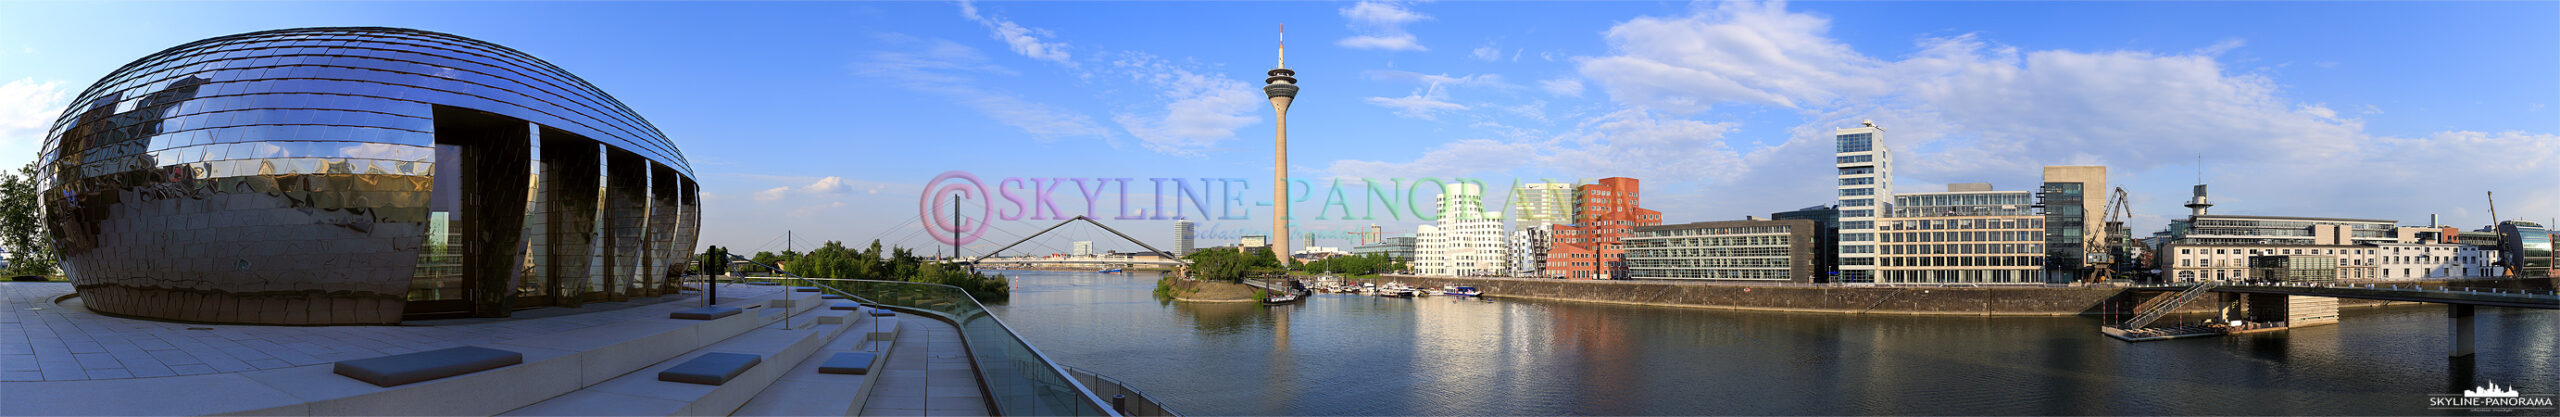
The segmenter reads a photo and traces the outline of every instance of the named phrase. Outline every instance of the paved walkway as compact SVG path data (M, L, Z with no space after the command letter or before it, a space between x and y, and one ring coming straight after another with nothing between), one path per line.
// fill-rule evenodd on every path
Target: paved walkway
M864 405L861 416L987 416L992 414L987 407L958 329L945 322L902 312L896 341L881 373Z
M431 326L280 326L193 324L119 318L97 314L80 307L77 299L57 304L52 300L75 291L69 283L0 282L0 367L0 381L66 381L177 376L275 369L495 342L650 317L663 318L668 311L698 306L698 301L667 301L644 306L547 317ZM723 285L723 300L769 299L788 287L739 285Z

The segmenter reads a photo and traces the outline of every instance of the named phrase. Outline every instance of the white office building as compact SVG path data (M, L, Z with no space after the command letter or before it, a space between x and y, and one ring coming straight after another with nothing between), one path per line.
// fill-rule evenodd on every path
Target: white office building
M1875 283L1876 257L1876 222L1890 210L1893 201L1891 155L1880 139L1884 129L1869 121L1858 127L1835 130L1835 166L1837 170L1838 221L1837 272L1834 282L1857 283Z
M2499 257L2498 247L2490 246L2424 242L2420 243L2393 243L2377 244L2380 280L2416 280L2503 276L2504 269L2495 265Z
M1502 276L1508 274L1503 221L1483 211L1483 191L1480 184L1460 182L1448 184L1435 200L1440 215L1435 224L1417 227L1416 269L1423 275L1448 276Z

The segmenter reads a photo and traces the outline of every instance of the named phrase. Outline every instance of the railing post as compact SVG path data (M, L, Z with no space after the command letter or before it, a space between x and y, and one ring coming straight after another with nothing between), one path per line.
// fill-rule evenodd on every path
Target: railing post
M1111 405L1116 412L1126 415L1127 411L1127 400L1125 394L1115 394L1111 400Z

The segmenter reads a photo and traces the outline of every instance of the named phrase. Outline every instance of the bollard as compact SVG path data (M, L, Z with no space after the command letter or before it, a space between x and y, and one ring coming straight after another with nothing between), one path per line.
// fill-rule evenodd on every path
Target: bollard
M1112 406L1116 412L1126 415L1127 410L1126 401L1126 396L1123 394L1115 394L1112 398Z

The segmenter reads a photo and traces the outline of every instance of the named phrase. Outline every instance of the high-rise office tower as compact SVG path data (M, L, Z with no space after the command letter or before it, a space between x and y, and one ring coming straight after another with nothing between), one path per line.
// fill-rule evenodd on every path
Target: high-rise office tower
M1838 250L1836 258L1838 268L1831 282L1864 283L1874 282L1876 238L1875 225L1879 217L1891 209L1892 197L1891 157L1889 151L1880 141L1880 135L1886 130L1867 120L1861 126L1835 130L1838 212Z
M1193 223L1186 219L1178 219L1174 225L1175 240L1176 246L1173 256L1178 257L1186 256L1195 250Z

